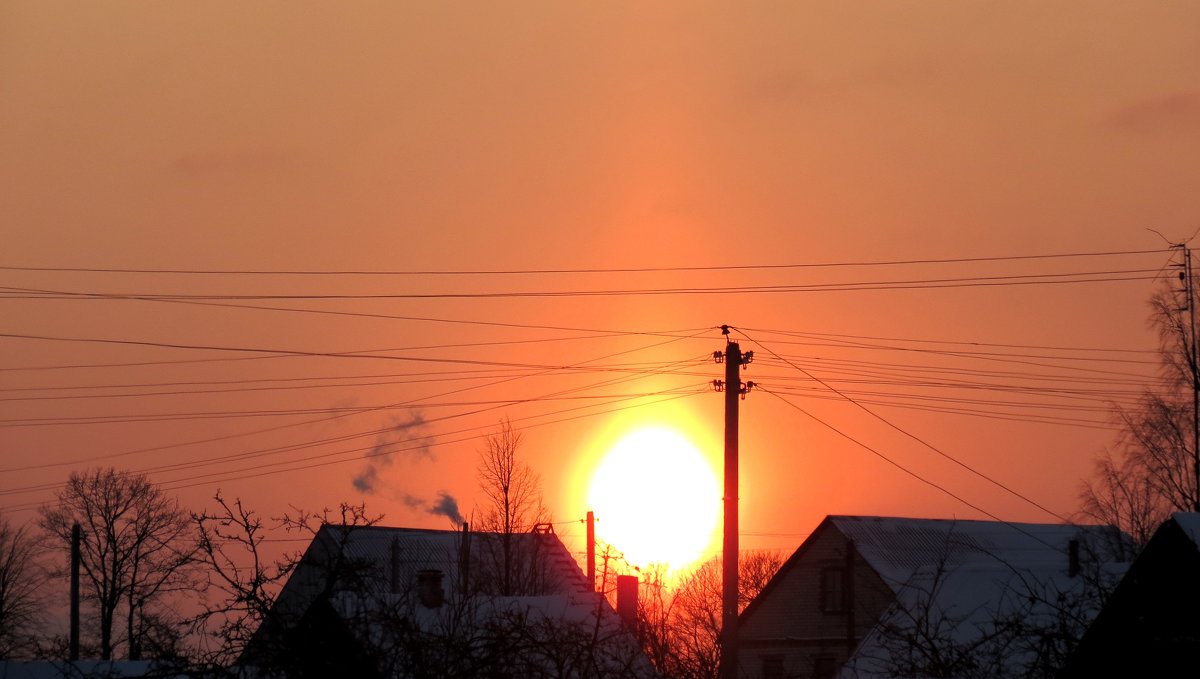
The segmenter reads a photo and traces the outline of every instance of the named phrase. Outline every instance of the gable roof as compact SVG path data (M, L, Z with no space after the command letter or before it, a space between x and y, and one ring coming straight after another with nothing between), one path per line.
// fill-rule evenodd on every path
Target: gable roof
M854 543L855 549L893 590L897 591L920 569L943 560L956 567L991 567L1002 563L1025 569L1067 571L1069 543L1087 532L1109 531L1109 527L1019 523L991 521L845 516L829 516L828 522Z
M392 662L422 644L422 658L434 643L483 663L496 652L515 654L508 662L521 662L526 671L539 671L562 660L546 656L565 648L575 653L590 653L589 661L611 676L652 676L652 667L605 597L595 591L564 544L552 533L486 533L376 526L325 525L318 531L275 602L270 623L261 626L241 659L246 666L270 666L280 653L291 654L299 638L303 653L316 653L315 663L330 655L363 661L363 669L385 656ZM520 628L514 631L528 647L498 651L490 645L497 625ZM512 587L500 577L506 552L520 576ZM381 676L408 676L380 665ZM585 644L556 642L586 636ZM435 604L425 599L431 588L437 591Z
M1200 538L1200 513L1185 512L1174 514L1161 524L1133 562L1069 657L1061 677L1126 676L1172 676L1180 674L1177 668L1191 666L1200 655L1200 618L1195 614L1200 607Z
M376 569L379 583L390 583L394 577L401 583L413 583L418 572L434 570L441 572L446 593L456 593L461 584L464 566L470 571L478 570L491 558L503 551L503 543L507 540L515 558L524 561L525 566L536 566L546 572L545 582L537 588L540 594L591 593L592 587L564 544L552 533L516 533L505 535L497 533L378 526L352 527L337 525L321 527L301 562L315 563L329 554L339 552L348 559Z
M761 606L760 602L772 596L787 573L804 559L819 535L831 528L854 542L854 548L895 594L918 570L943 560L952 565L994 566L1001 562L1041 570L1058 568L1065 572L1067 568L1069 543L1083 532L1091 540L1106 542L1121 538L1121 533L1108 526L1086 526L947 519L866 516L828 515L786 561L739 617L751 616Z
M959 652L974 656L969 662L993 663L1002 675L1015 674L1039 660L1035 646L1022 643L975 646L996 634L1005 620L1019 618L1025 630L1058 629L1066 600L1073 601L1074 614L1087 621L1098 613L1099 601L1089 589L1096 583L1071 571L1070 544L1076 542L1076 559L1095 560L1113 538L1115 530L1108 526L868 517L832 517L829 522L853 542L856 550L897 595L862 641L840 673L845 677L888 677L910 660L892 654L921 653L905 645L908 630L952 659ZM1092 563L1092 577L1115 582L1128 564Z
M1171 518L1183 531L1186 536L1195 544L1200 548L1200 513L1194 512L1179 512L1172 514Z

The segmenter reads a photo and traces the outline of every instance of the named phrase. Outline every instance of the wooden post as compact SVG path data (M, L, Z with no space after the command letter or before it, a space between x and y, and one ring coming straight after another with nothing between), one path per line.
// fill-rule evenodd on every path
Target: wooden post
M724 492L722 606L720 676L724 679L736 679L738 671L738 564L739 538L738 501L738 431L739 403L742 393L740 377L742 358L739 345L734 342L728 342L724 358L725 364L725 385Z
M587 576L590 587L593 592L597 590L596 583L596 577L595 548L596 550L594 523L595 521L593 510L589 510L586 517L587 561Z

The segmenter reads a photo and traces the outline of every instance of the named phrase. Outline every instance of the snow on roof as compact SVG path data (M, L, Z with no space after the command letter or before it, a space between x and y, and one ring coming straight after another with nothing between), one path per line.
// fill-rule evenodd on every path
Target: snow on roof
M926 642L939 644L943 650L965 648L990 634L1005 617L1019 616L1026 626L1053 625L1064 597L1080 602L1078 613L1089 620L1098 612L1099 602L1086 596L1087 579L1068 573L1070 541L1091 539L1101 546L1113 535L1111 527L1090 525L1028 524L981 521L838 516L829 518L838 530L854 541L854 547L896 593L896 599L861 643L839 676L856 678L892 676L897 666L893 652L909 653L912 645L898 642L910 630L920 629ZM1017 671L1029 658L1030 651L1008 649L1002 661L1007 670ZM1095 575L1115 583L1129 564L1104 564Z
M1173 514L1171 518L1180 526L1192 542L1200 546L1200 513L1192 512L1179 512Z
M395 543L399 558L395 565L402 583L411 583L420 570L437 570L443 573L443 587L451 592L460 581L464 537L467 541L466 551L470 556L470 568L477 569L480 558L487 554L495 554L501 549L504 536L498 533L424 529L378 526L348 528L336 525L323 526L314 543L321 541L327 548L334 549L342 543L344 556L374 565L382 576L381 583L390 581L393 547ZM543 533L515 533L508 536L514 551L526 558L535 559L551 573L550 593L590 592L592 588L573 557L556 535ZM338 531L347 531L343 537Z
M989 521L848 516L831 516L830 521L838 530L855 543L855 549L893 590L898 590L919 569L944 559L954 565L994 565L1000 561L1017 566L1031 568L1050 567L1065 571L1068 565L1069 542L1084 533L1108 531L1109 527L1014 523Z

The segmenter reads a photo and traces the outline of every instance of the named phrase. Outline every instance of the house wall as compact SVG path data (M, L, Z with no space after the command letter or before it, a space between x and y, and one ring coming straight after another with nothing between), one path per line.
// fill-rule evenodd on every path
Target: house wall
M803 678L829 676L846 660L895 596L891 590L856 552L847 560L848 540L831 523L825 522L801 547L739 621L739 675L751 679ZM822 580L827 569L848 571L842 610L822 610Z

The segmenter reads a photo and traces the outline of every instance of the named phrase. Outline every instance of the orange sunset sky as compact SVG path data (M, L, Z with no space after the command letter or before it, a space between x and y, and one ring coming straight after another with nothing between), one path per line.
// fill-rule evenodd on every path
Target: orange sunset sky
M742 546L792 550L827 513L1057 521L1076 512L1078 487L1097 454L1116 440L1107 411L1154 383L1156 336L1147 326L1147 300L1179 259L1166 245L1192 238L1200 226L1200 4L1191 1L603 3L58 2L7 0L0 11L0 509L21 523L75 470L98 464L145 471L196 510L219 488L266 514L360 500L398 526L448 527L429 507L444 491L469 515L479 502L474 470L481 436L510 417L567 544L581 550L588 477L621 436L651 424L681 432L720 470L723 399L711 389L723 323L756 359L744 376L760 385L742 405ZM1046 507L1048 512L957 466L945 453ZM674 519L647 512L645 526L667 534ZM968 505L896 468L876 452L967 501Z

